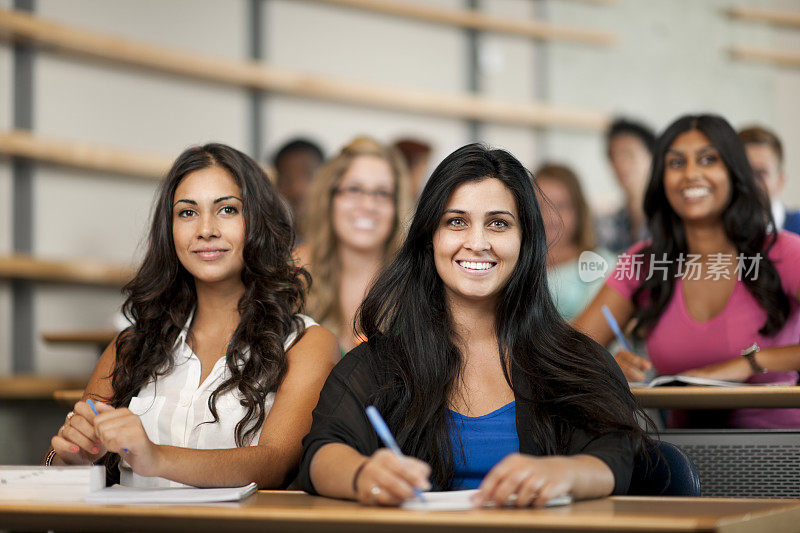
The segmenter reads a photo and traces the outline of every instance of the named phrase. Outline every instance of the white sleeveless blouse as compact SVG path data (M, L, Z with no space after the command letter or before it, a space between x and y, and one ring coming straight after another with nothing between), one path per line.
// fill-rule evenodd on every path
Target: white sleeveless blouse
M215 423L208 407L209 396L230 375L224 356L217 360L211 372L204 382L200 383L201 363L185 341L193 317L192 313L177 339L173 350L174 366L170 373L159 377L142 388L137 396L132 398L128 407L130 411L139 416L148 437L154 444L200 449L223 449L236 448L235 427L247 411L240 403L241 394L236 390L227 392L218 396L216 404L219 421ZM120 463L121 485L137 487L180 487L185 485L158 477L145 477L136 475L124 459ZM267 416L275 398L275 392L266 395L264 407ZM284 341L284 350L288 349L297 336L297 332L291 332ZM303 319L306 328L318 324L306 315L296 315ZM254 445L258 442L261 432L260 427L247 445Z

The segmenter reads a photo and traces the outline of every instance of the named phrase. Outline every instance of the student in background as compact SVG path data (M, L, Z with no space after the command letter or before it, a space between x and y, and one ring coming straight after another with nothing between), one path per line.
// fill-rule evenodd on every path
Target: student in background
M54 437L45 464L91 464L103 459L119 473L122 485L147 487L185 485L202 486L239 486L254 481L262 488L285 487L297 467L302 436L309 430L313 405L337 355L334 336L300 313L308 274L291 263L294 235L288 214L260 166L246 155L225 145L212 144L188 149L179 156L163 182L155 206L146 255L133 280L125 288L124 314L133 324L122 331L101 356L83 395L97 401L98 416L85 401L78 402Z
M592 215L582 191L579 179L569 167L555 164L544 164L534 174L535 180L545 200L540 202L548 244L548 285L558 310L565 319L570 320L578 316L602 286L605 277L593 271L580 272L579 259L582 253L589 251L596 255L585 254L583 258L597 263L602 262L612 268L615 262L615 256L606 250L596 247Z
M627 492L634 456L643 434L635 419L636 403L616 364L606 350L568 325L553 306L546 280L546 239L531 175L510 153L473 144L454 151L434 171L422 193L405 243L374 285L360 309L360 325L369 339L347 355L334 369L322 390L310 434L304 439L304 454L297 482L304 490L332 497L356 499L365 504L397 505L414 494L412 488L444 490L480 487L475 505L491 500L501 506L515 499L515 506L543 505L552 498L570 493L576 500ZM405 456L400 458L380 446L378 436L365 416L365 407L372 404L382 413Z
M611 125L606 135L607 153L615 177L624 194L624 204L614 213L598 218L598 238L600 245L615 253L619 253L647 235L646 222L642 206L644 193L649 175L655 136L650 128L641 123L618 118Z
M755 126L744 129L739 132L739 137L744 144L748 159L756 177L762 181L770 198L772 215L777 227L800 235L800 210L788 210L779 198L786 182L783 166L783 150L781 141L773 132L761 127Z
M314 142L304 138L296 138L290 140L279 148L272 157L272 164L276 172L276 183L278 192L287 200L291 208L295 229L298 233L298 237L302 242L302 235L299 227L305 216L305 204L307 191L314 175L324 160L324 156L320 147Z
M404 162L397 151L368 137L357 137L344 147L336 156L321 167L309 191L307 216L304 222L306 242L296 250L298 262L310 270L313 280L308 296L308 313L336 334L343 353L353 348L359 341L354 331L354 318L356 310L366 294L370 283L395 252L403 240L405 219L410 209L408 175Z
M659 374L686 374L717 379L765 383L796 384L800 367L800 268L800 237L783 230L775 233L766 193L754 177L741 142L727 121L716 115L687 115L673 122L658 139L644 205L653 239L635 244L619 261L596 298L576 322L576 326L604 345L614 337L600 310L606 304L622 325L635 318L637 333L645 338L650 359ZM750 428L800 428L800 409L743 409L724 416L719 410L706 417L697 412L673 412L669 425ZM615 356L627 378L639 382L650 363L623 350ZM746 358L741 353L756 342L756 346Z
M409 171L410 181L410 189L412 197L416 199L421 191L422 187L427 176L431 153L431 146L426 142L422 140L413 138L400 138L392 144L402 155L407 165Z

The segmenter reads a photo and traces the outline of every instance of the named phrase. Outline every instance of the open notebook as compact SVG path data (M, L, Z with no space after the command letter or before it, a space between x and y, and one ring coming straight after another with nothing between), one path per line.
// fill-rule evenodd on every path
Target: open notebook
M253 482L243 487L221 488L135 488L116 485L92 492L86 498L86 502L100 504L147 504L151 503L164 504L194 504L239 501L253 494L257 489L257 484Z
M478 492L477 488L469 490L462 490L439 492L425 492L422 494L424 501L415 498L407 500L401 505L403 509L419 511L447 511L470 510L474 508L472 501L472 496ZM554 506L567 505L572 503L572 498L568 494L551 500L545 505L549 507Z
M753 383L729 381L681 375L661 375L647 382L629 382L630 388L641 388L665 386L700 386L723 387L762 386L789 386L795 384L791 382Z

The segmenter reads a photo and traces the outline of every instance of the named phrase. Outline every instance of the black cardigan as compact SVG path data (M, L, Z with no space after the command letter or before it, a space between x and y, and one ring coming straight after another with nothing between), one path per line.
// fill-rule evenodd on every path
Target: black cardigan
M296 484L310 494L317 494L310 477L310 464L315 453L323 446L330 443L342 443L350 446L367 457L383 446L366 416L365 408L373 395L383 383L370 362L374 357L372 353L376 343L372 341L363 343L347 354L335 367L327 379L314 412L311 430L303 440L303 450ZM598 436L577 428L573 432L566 455L587 454L601 459L612 470L615 480L614 494L625 494L629 488L634 458L638 444L626 433L608 433ZM541 448L530 433L519 429L532 426L531 413L525 402L516 396L516 424L518 431L520 453L532 455L543 455ZM624 377L611 356L604 350L610 372L624 382ZM512 372L512 381L521 385L525 380L515 380Z

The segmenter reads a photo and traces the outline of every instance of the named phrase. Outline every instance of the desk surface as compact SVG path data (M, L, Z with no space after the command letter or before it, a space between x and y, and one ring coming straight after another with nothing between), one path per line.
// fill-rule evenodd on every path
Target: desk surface
M480 510L464 512L435 512L423 513L386 508L364 508L355 503L309 496L298 492L262 491L242 503L189 506L156 505L110 506L70 503L0 502L0 525L12 529L48 529L94 531L190 531L194 533L223 531L230 533L242 531L279 532L303 531L356 533L377 530L426 532L452 530L533 531L575 532L580 531L612 532L693 532L796 531L800 520L800 500L748 500L684 498L617 497L583 502L560 508L529 510Z
M704 409L765 408L800 408L800 386L752 386L730 387L666 386L650 388L632 388L631 391L643 407L662 408Z

